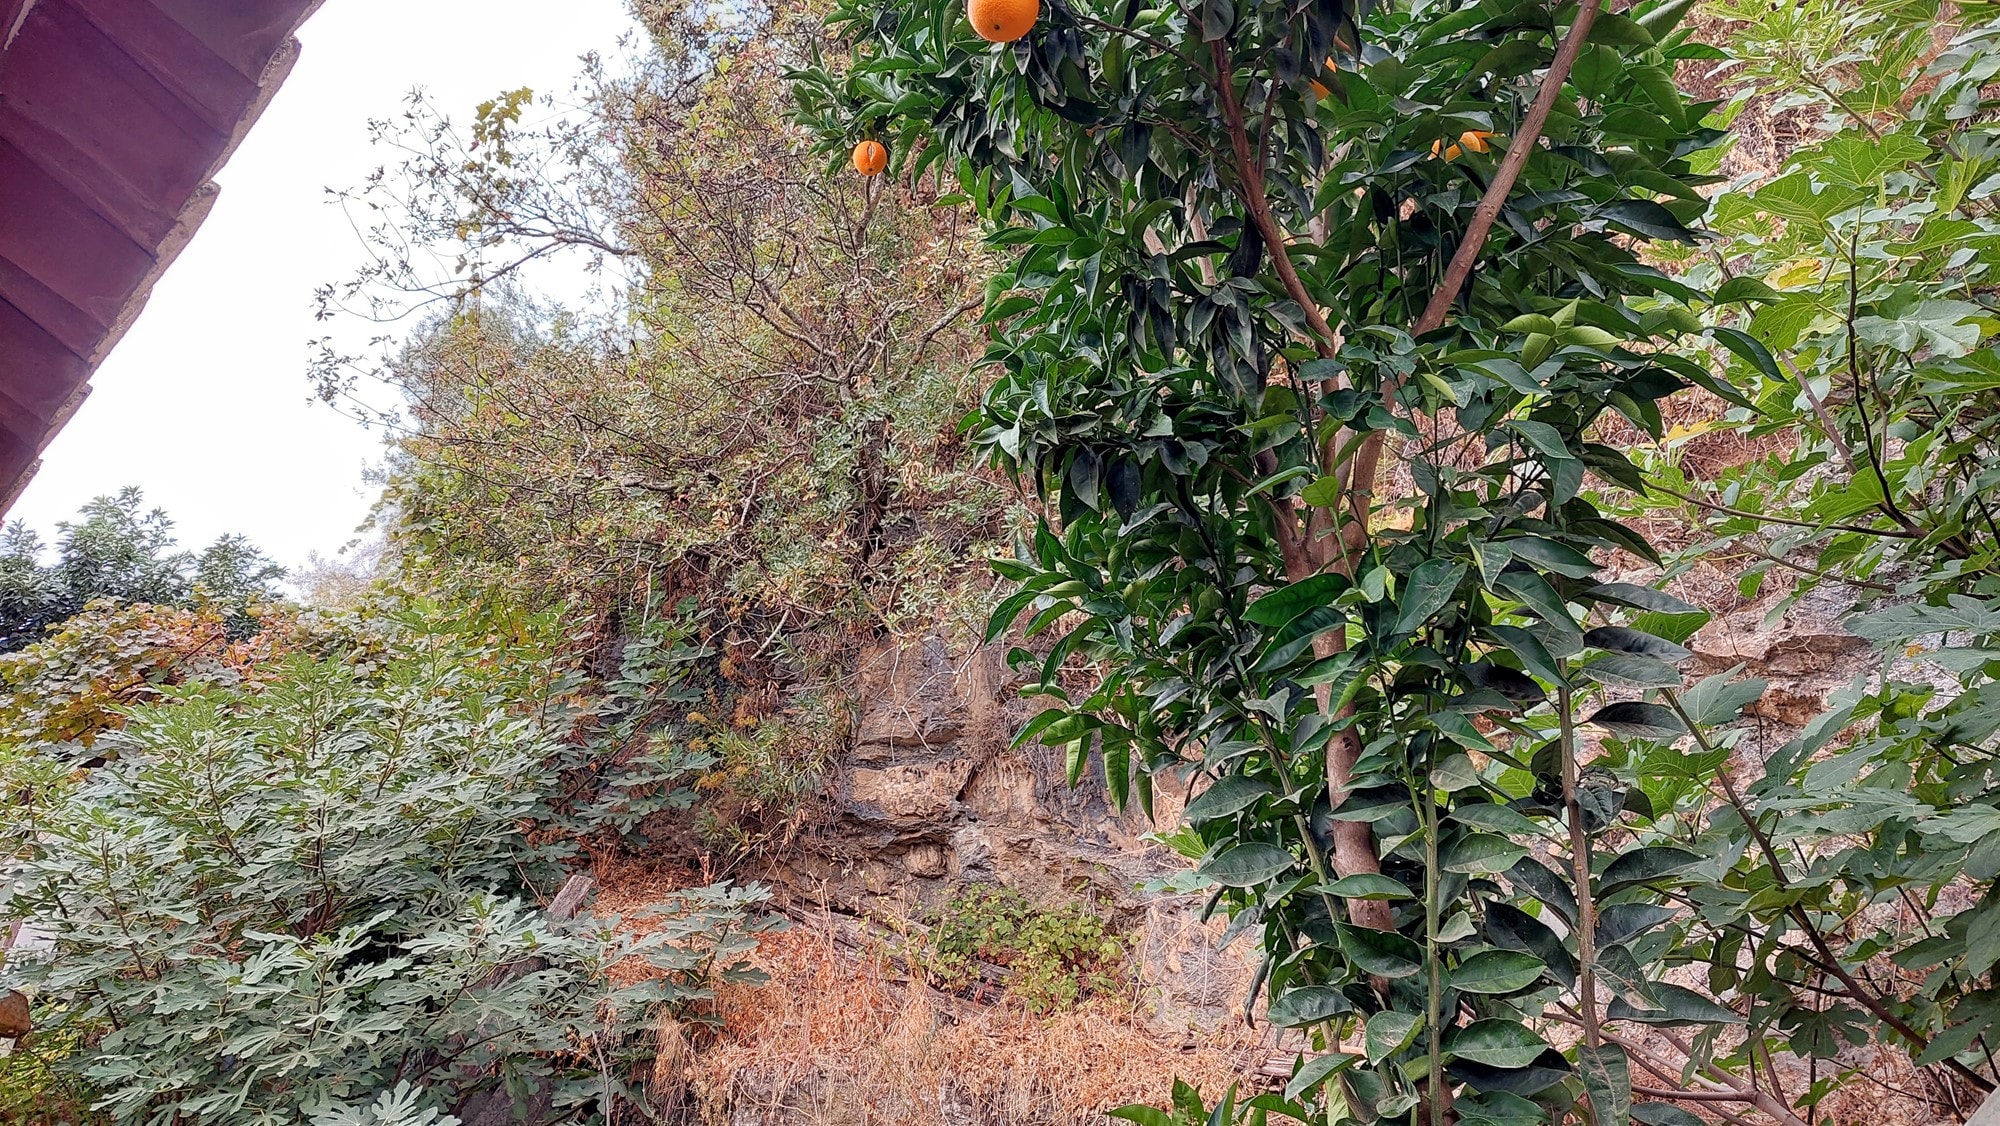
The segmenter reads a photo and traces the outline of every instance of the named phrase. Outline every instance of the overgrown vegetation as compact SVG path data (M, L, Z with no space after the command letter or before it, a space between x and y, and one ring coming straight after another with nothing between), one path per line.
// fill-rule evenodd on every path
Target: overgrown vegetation
M1938 38L1938 5L1907 3L1866 7L1724 8L1744 24L1732 44L1748 97L1766 98L1808 119L1809 133L1777 178L1749 193L1719 197L1713 215L1720 238L1701 270L1757 301L1743 325L1763 346L1743 374L1761 389L1754 411L1731 416L1749 437L1799 435L1801 446L1751 461L1705 482L1661 466L1664 498L1713 535L1712 552L1752 552L1746 590L1783 565L1795 600L1827 583L1842 584L1860 599L1846 628L1880 648L1880 672L1835 697L1832 707L1732 787L1726 756L1738 733L1696 734L1693 759L1652 749L1639 769L1660 778L1658 805L1680 804L1693 850L1733 861L1708 867L1686 892L1695 912L1681 950L1720 995L1746 998L1751 1037L1737 1058L1784 1050L1828 1065L1791 1096L1807 1112L1840 1081L1867 1082L1843 1048L1874 1044L1904 1053L1941 1083L1944 1108L1998 1080L1989 1033L1999 1012L2000 904L1995 901L1996 732L2000 732L2000 408L2000 319L1994 282L2000 278L2000 156L1988 83L2000 69L2000 25L1989 8L1971 7L1948 41ZM1705 729L1707 709L1758 695L1755 680L1665 697L1681 718ZM1695 832L1695 811L1719 801L1726 812Z
M1211 778L1188 812L1217 905L1262 930L1269 1019L1313 1037L1283 1094L1119 1112L1137 1121L1553 1120L1661 1123L1721 1105L1801 1124L1847 1075L1850 1044L1888 1045L1975 1094L1998 1079L1982 1042L1996 961L1981 841L2000 709L1991 695L1995 538L1991 246L1993 29L1975 17L1940 55L1935 4L1737 8L1740 98L1829 119L1773 183L1704 197L1731 106L1691 104L1675 92L1674 68L1730 57L1675 30L1690 5L1507 4L1098 6L1055 2L1029 36L996 51L932 9L852 0L834 13L846 60L802 74L802 107L832 152L872 135L959 185L1007 263L987 312L1006 324L984 359L998 375L978 419L980 446L1046 500L1049 516L1000 572L1019 585L991 622L1053 639L1015 655L1053 702L1021 735L1069 750L1072 778L1097 756L1113 795L1150 803L1154 778ZM1854 619L1862 636L1932 652L1957 685L1866 682L1739 787L1729 758L1763 684L1717 675L1683 690L1684 644L1709 615L1637 579L1666 562L1619 517L1637 505L1690 505L1727 535L1702 551L1755 553L1746 592L1774 565L1905 604ZM1661 400L1693 386L1736 408L1715 424L1804 442L1710 483L1675 474ZM1409 479L1377 469L1392 448Z
M45 559L45 546L38 535L17 519L0 531L0 652L12 652L41 639L47 629L80 613L90 603L102 599L217 612L225 618L233 641L256 631L255 607L280 601L275 585L285 572L240 535L225 535L199 553L178 550L170 519L160 509L142 510L143 496L137 487L127 487L115 496L98 497L80 509L77 521L57 524L54 561Z
M0 544L1 916L26 916L54 945L0 961L0 987L31 992L38 1026L0 1073L0 1120L443 1125L494 1098L548 1122L619 1122L681 1114L685 1083L651 1035L755 1009L739 992L761 892L720 885L808 840L858 712L857 656L888 642L985 626L1044 709L1020 730L1150 813L1166 786L1194 797L1165 839L1260 960L1245 1007L1305 1050L1264 1090L1181 1085L1115 1114L1149 1126L1264 1122L1815 1126L1894 1069L1935 1118L1963 1114L1999 1082L1990 1034L2000 1007L2000 139L2000 16L1990 4L1528 0L1000 4L1028 32L1004 47L975 35L958 0L840 0L832 6L638 4L647 37L627 74L590 68L568 113L522 89L482 104L464 134L422 99L377 132L401 162L349 200L373 216L371 266L322 302L422 326L384 357L322 356L314 377L330 402L376 377L397 394L380 581L330 609L273 605L278 571L235 537L191 556L131 490L61 527L56 562L17 524ZM1124 941L1095 914L975 883L934 916L919 968L939 988L1019 1002L1023 1028L1077 1029L1129 974ZM1749 722L1764 680L1687 665L1716 608L1681 584L1718 571L1770 613L1827 604L1880 658L1803 726ZM553 890L594 857L645 852L677 876L658 919L550 918ZM585 315L528 297L533 261L581 252L625 285L618 306ZM844 1045L928 1030L876 975ZM1732 154L1731 125L1754 118L1778 151ZM973 563L1018 530L995 594ZM769 1063L771 1054L696 1035L680 1047ZM782 1020L823 1019L828 1000L793 1001Z
M92 1085L96 1107L114 1121L417 1123L466 1110L484 1091L539 1101L541 1120L611 1121L623 1106L646 1106L651 1018L663 1004L688 1020L714 981L742 980L754 893L711 886L658 905L661 917L634 931L613 918L554 919L541 908L562 871L529 834L549 821L577 686L548 657L548 621L459 622L435 609L365 624L357 636L285 659L262 685L188 684L128 713L124 726L100 737L109 760L80 778L34 743L0 749L0 784L18 800L7 834L11 889L0 908L34 918L53 948L8 959L6 978L44 1001L35 1037L78 1046L71 1065Z
M395 217L373 235L379 266L323 298L385 317L427 310L436 316L404 351L386 360L326 354L315 372L322 395L341 402L356 379L383 379L400 394L398 472L387 498L410 574L460 585L499 584L534 602L565 593L594 608L611 634L651 596L696 599L711 615L705 628L751 655L783 658L789 678L818 682L855 633L927 627L987 545L1004 497L967 464L952 428L976 399L971 325L984 278L963 218L917 187L889 201L819 167L785 117L791 100L780 74L817 32L813 15L798 6L641 4L636 10L651 38L626 77L586 74L577 111L563 117L521 90L481 107L468 137L422 101L378 131L409 160L354 201ZM507 288L524 261L563 249L590 252L631 282L618 311L600 321L538 308Z
M950 991L978 993L1002 988L1034 1013L1065 1010L1086 997L1116 992L1125 952L1122 943L1099 916L1079 905L1040 908L1013 889L987 885L968 888L938 909L924 945L924 968L937 984ZM996 968L1004 980L987 980Z

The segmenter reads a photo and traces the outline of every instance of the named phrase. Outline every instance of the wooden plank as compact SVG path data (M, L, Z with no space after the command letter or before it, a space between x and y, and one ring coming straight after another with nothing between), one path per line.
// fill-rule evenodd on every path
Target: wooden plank
M6 360L6 379L0 383L0 434L12 439L0 445L17 448L0 449L0 463L10 468L20 466L39 453L50 422L62 412L88 378L89 365L6 299L0 296L0 356Z
M112 325L155 263L152 249L139 243L84 203L12 145L0 140L0 237L0 255L100 324Z
M317 8L322 0L261 0L254 2L221 3L216 0L152 0L155 6L205 44L208 48L248 78L261 82L271 60L295 31Z

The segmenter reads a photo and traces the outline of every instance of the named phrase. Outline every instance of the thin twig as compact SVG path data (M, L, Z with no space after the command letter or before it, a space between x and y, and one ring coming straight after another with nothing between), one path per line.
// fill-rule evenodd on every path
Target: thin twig
M1649 485L1649 489L1714 512L1762 522L1802 528L1818 531L1842 531L1888 538L1909 539L1922 538L1919 534L1904 530L1891 530L1839 523L1820 523L1798 520L1745 510L1691 496L1656 483Z
M1863 985L1843 963L1802 904L1794 903L1785 911L1798 925L1818 955L1825 970L1843 983L1852 999L1904 1038L1913 1047L1913 1054L1921 1054L1929 1045L1929 1039L1890 1009L1876 989ZM1724 769L1715 773L1726 800L1744 822L1764 859L1773 881L1780 890L1790 889L1790 879L1776 848ZM1714 749L1680 704L1678 692L1663 688L1660 694L1704 753L1713 753ZM1952 1057L1940 1062L1978 1089L1987 1093L1994 1090L1994 1083Z

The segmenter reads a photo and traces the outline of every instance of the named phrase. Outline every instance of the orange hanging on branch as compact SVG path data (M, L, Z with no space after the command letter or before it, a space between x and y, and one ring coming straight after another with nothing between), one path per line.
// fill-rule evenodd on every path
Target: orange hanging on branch
M1330 97L1331 92L1328 86L1317 78L1309 79L1310 87L1316 96L1323 100ZM1327 73L1337 73L1339 69L1335 58L1327 57L1325 67Z
M1490 140L1494 134L1488 131L1478 130L1469 130L1462 133L1456 142L1447 144L1446 140L1441 138L1433 143L1430 154L1435 158L1440 157L1447 161L1455 161L1466 151L1478 153L1486 153L1490 151Z
M986 40L997 43L1008 43L1020 39L1031 30L1039 16L1040 0L968 0L967 9L968 19L976 33Z
M863 176L870 177L883 173L887 164L888 154L885 146L873 139L859 142L853 150L852 161L854 168Z

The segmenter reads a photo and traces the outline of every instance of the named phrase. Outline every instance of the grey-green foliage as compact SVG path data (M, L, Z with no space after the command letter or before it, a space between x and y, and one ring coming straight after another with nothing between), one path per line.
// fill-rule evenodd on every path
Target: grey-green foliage
M621 932L613 918L552 922L529 887L559 875L526 835L554 786L569 714L559 703L576 685L531 651L417 626L412 619L341 659L296 660L265 689L185 688L133 713L109 762L72 787L56 785L33 748L0 747L0 790L34 784L5 831L0 914L28 914L55 939L52 956L0 964L0 988L22 986L39 998L44 1034L80 1029L89 1045L70 1059L117 1121L148 1124L445 1123L460 1100L483 1090L548 1091L553 1107L541 1121L606 1121L615 1103L644 1105L631 1064L655 1007L700 999L713 978L745 976L738 958L750 942L745 908L763 893L717 886L689 892L643 926ZM611 986L606 969L632 958L656 969L638 985Z

